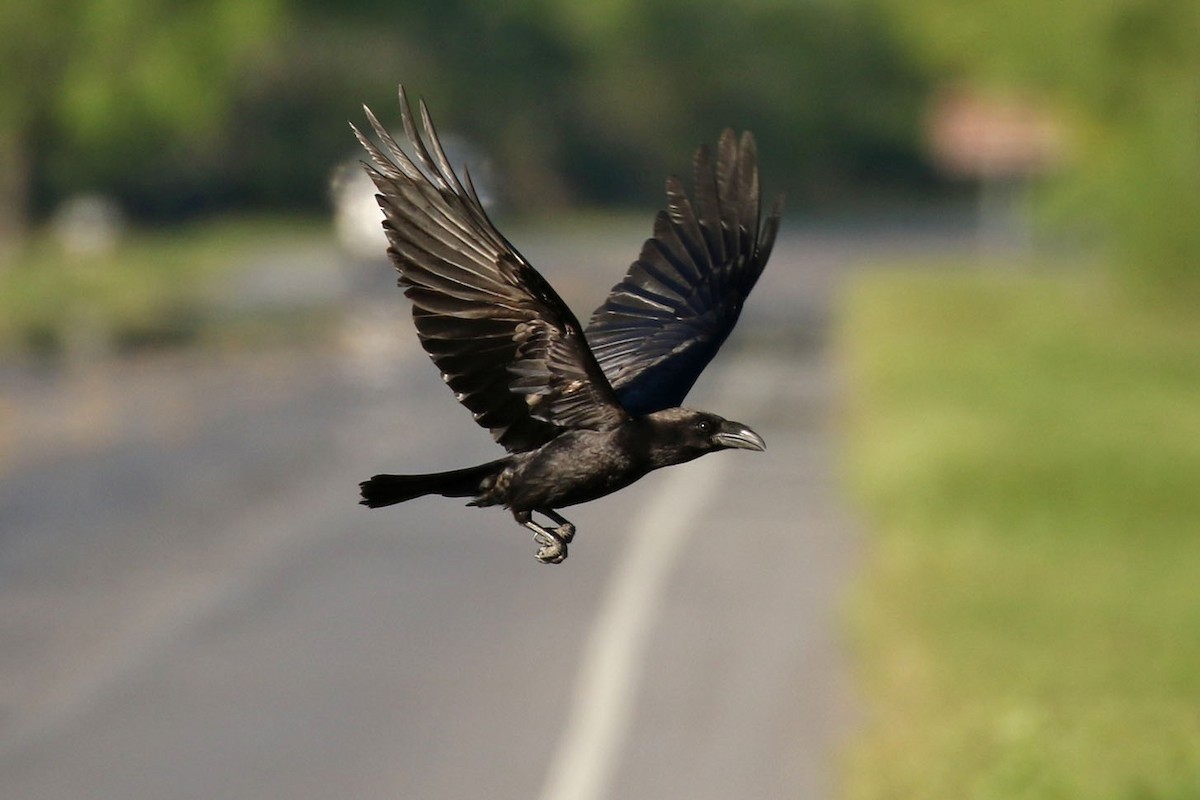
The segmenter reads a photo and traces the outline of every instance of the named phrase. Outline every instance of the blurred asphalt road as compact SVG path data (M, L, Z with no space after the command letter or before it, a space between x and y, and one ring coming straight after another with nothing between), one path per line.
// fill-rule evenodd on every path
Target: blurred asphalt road
M834 484L833 379L823 346L829 299L848 268L871 256L902 257L962 244L951 236L786 232L737 333L688 402L751 424L769 443L766 454L724 453L656 474L616 496L566 512L580 529L566 564L538 565L531 540L504 512L433 497L373 513L356 506L356 482L375 472L448 468L495 457L499 451L447 393L407 327L402 299L381 264L378 296L352 298L346 341L321 352L154 358L53 375L3 372L0 387L0 796L25 800L173 798L544 798L817 798L830 796L839 737L853 723L838 615L841 595L853 566L856 538ZM515 239L583 317L620 275L641 233L617 245Z

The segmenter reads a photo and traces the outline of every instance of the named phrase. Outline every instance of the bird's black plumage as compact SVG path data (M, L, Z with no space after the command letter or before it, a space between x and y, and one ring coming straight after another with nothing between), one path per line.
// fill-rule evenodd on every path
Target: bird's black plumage
M719 141L715 163L705 147L695 158L695 202L690 201L677 177L667 180L668 208L656 217L653 234L626 275L595 312L586 331L550 285L497 230L488 217L466 171L460 181L446 157L424 103L420 104L423 138L401 86L400 102L409 156L368 109L364 109L380 145L353 129L371 159L365 166L377 188L391 258L412 308L418 337L457 398L509 453L508 457L467 469L419 475L378 475L361 484L363 505L386 506L426 494L472 498L470 505L503 505L536 534L540 561L556 563L564 558L575 529L555 509L602 497L657 469L729 447L762 450L763 442L749 427L678 405L732 330L745 300L767 261L780 219L778 199L764 223L760 221L760 189L754 137L725 130ZM533 520L536 511L557 525L551 529Z
M588 342L626 410L640 414L680 405L697 378L733 329L746 299L768 261L780 220L780 198L760 229L760 190L755 142L749 131L738 138L727 128L719 139L715 169L708 148L700 147L694 162L695 203L690 202L678 177L667 179L668 208L656 215L653 236L644 243L639 257L593 315L587 331Z

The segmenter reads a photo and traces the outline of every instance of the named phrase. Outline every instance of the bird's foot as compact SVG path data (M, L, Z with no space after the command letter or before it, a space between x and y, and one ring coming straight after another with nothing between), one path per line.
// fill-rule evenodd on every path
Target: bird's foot
M571 542L575 534L576 530L575 525L569 521L552 509L545 509L541 512L559 526L554 530L554 535L565 543Z
M541 511L559 526L553 529L549 529L533 520L530 512L526 511L514 512L515 520L533 532L533 539L540 546L535 556L541 563L555 564L560 563L567 558L567 543L571 541L575 533L575 526L552 510Z
M555 564L560 563L567 558L567 542L558 535L558 531L552 532L544 530L536 531L532 539L541 546L534 556L542 563Z

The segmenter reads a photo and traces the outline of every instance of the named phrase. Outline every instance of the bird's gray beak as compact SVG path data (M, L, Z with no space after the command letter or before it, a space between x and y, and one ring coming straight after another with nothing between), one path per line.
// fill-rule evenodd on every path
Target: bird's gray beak
M747 426L737 422L725 421L718 432L712 437L713 441L722 447L744 449L756 451L765 451L765 442L760 436Z

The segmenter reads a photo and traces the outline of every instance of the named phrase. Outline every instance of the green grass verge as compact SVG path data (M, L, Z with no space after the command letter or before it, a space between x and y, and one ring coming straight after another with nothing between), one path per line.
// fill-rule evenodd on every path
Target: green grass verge
M162 229L129 231L113 251L100 256L79 257L67 254L47 235L38 235L24 253L0 265L0 354L30 353L53 356L73 347L89 348L81 339L99 335L110 340L104 346L121 349L195 342L206 335L213 304L213 285L236 269L251 263L257 254L295 251L329 242L330 234L326 224L306 219L234 218Z
M868 563L852 607L867 717L846 765L846 796L858 800L885 798L1200 798L1200 315L1125 306L1094 283L1080 278L976 274L878 274L859 281L848 294L838 341L849 384L847 473L873 535Z

